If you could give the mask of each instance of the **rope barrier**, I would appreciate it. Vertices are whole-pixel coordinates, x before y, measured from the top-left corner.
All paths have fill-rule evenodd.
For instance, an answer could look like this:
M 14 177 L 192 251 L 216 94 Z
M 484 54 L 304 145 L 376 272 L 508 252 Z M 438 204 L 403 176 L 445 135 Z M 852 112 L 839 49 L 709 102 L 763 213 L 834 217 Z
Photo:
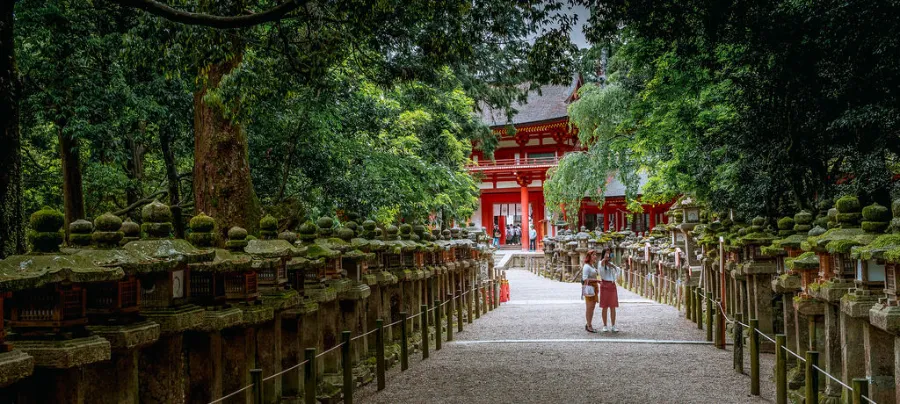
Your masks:
M 667 278 L 667 276 L 663 276 L 653 273 L 642 274 L 637 271 L 630 269 L 623 269 L 613 264 L 612 265 L 621 271 L 620 276 L 624 278 L 626 272 L 634 276 L 642 277 L 642 275 L 647 279 L 652 281 L 654 287 L 658 280 L 672 283 L 677 287 L 681 285 L 677 282 Z M 712 299 L 705 294 L 700 294 L 701 300 L 705 302 L 711 300 L 716 304 L 727 323 L 736 324 L 740 324 L 742 327 L 749 328 L 749 325 L 728 317 L 720 301 Z M 850 392 L 854 391 L 852 387 L 844 383 L 839 379 L 817 366 L 813 365 L 816 370 L 835 382 Z M 806 359 L 790 349 L 786 346 L 782 346 L 782 349 L 805 364 Z M 757 328 L 755 331 L 756 333 L 772 343 L 777 343 L 774 339 Z M 862 399 L 869 403 L 875 404 L 875 402 L 862 394 Z
M 344 343 L 342 342 L 329 349 L 324 351 L 314 357 L 317 359 L 341 347 Z
M 766 339 L 773 343 L 776 343 L 775 340 L 770 337 L 761 331 L 757 328 L 756 331 L 757 333 Z
M 253 384 L 250 384 L 238 390 L 211 402 L 208 404 L 214 404 L 219 403 L 244 391 L 254 386 Z
M 852 392 L 853 391 L 852 387 L 845 384 L 841 381 L 828 373 L 824 370 L 815 365 L 811 366 L 823 374 L 827 377 L 833 380 L 845 388 Z
M 285 369 L 280 372 L 267 377 L 262 379 L 263 381 L 267 381 L 291 371 L 300 367 L 301 366 L 305 365 L 309 361 L 305 360 L 289 368 Z
M 788 353 L 789 353 L 801 361 L 805 363 L 806 361 L 807 360 L 798 354 L 792 351 L 786 346 L 782 346 L 782 350 L 783 349 Z
M 365 333 L 351 338 L 351 341 L 355 341 L 356 340 L 367 336 L 377 331 L 377 329 L 373 329 Z

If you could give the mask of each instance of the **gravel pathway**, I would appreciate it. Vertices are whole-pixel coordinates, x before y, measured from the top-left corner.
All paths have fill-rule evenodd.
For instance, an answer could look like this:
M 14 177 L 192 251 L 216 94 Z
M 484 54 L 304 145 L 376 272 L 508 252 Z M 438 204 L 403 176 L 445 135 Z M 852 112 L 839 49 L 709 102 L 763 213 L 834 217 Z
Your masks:
M 511 287 L 511 301 L 466 327 L 464 333 L 455 333 L 455 342 L 447 343 L 427 361 L 411 356 L 409 370 L 402 373 L 394 369 L 387 375 L 387 389 L 376 394 L 371 384 L 359 392 L 359 402 L 376 403 L 564 403 L 598 402 L 621 403 L 749 403 L 774 402 L 774 385 L 770 383 L 773 355 L 764 355 L 761 361 L 762 397 L 749 396 L 749 377 L 732 371 L 732 350 L 719 350 L 705 343 L 705 333 L 683 317 L 675 308 L 648 300 L 619 287 L 620 308 L 617 323 L 622 332 L 591 334 L 584 331 L 584 303 L 579 297 L 580 285 L 552 281 L 521 270 L 511 270 L 506 273 Z M 601 323 L 598 308 L 594 324 L 599 330 Z M 744 363 L 749 373 L 749 358 Z

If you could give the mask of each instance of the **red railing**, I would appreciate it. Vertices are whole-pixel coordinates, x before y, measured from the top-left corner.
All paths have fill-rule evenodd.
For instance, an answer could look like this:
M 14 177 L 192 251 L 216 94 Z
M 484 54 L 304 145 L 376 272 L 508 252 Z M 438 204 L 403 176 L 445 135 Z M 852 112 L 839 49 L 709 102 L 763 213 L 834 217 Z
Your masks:
M 558 166 L 559 161 L 559 157 L 543 157 L 539 158 L 525 158 L 509 159 L 487 160 L 480 161 L 466 166 L 471 171 L 486 171 L 510 167 L 516 167 L 525 168 L 529 167 L 538 168 L 546 168 Z

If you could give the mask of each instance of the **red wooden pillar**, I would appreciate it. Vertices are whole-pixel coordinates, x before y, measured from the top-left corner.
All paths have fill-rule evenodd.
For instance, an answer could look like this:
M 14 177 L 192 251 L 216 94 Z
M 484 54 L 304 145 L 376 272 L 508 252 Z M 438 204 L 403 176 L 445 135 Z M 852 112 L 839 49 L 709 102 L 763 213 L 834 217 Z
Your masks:
M 652 230 L 656 225 L 656 213 L 655 209 L 651 207 L 649 210 L 649 229 Z
M 517 176 L 517 182 L 520 186 L 520 200 L 522 212 L 522 231 L 521 242 L 523 251 L 528 251 L 529 247 L 529 216 L 528 218 L 529 210 L 529 201 L 528 188 L 527 188 L 531 181 L 530 177 L 521 175 Z
M 534 202 L 534 225 L 537 233 L 536 244 L 536 251 L 542 251 L 542 240 L 544 236 L 544 221 L 545 217 L 544 212 L 545 209 L 543 200 L 539 198 Z
M 602 230 L 605 232 L 609 231 L 609 212 L 608 205 L 604 202 L 603 209 L 603 223 Z
M 485 196 L 483 192 L 480 198 L 481 204 L 481 219 L 482 225 L 486 230 L 492 241 L 493 239 L 494 230 L 493 213 L 493 204 L 489 203 L 485 200 Z
M 506 242 L 506 216 L 502 215 L 502 211 L 501 214 L 498 218 L 498 224 L 500 231 L 501 234 L 500 239 L 500 244 L 505 246 Z

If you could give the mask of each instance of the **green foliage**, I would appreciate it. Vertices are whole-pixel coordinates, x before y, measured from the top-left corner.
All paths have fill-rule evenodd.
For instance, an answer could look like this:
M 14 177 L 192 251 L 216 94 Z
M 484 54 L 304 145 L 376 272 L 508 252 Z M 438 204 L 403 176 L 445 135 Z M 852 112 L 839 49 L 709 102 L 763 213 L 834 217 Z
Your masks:
M 814 207 L 815 201 L 843 194 L 859 195 L 861 200 L 886 203 L 896 188 L 891 179 L 898 171 L 897 158 L 900 151 L 897 95 L 893 90 L 893 77 L 900 77 L 900 44 L 893 34 L 898 25 L 877 17 L 900 11 L 900 4 L 888 2 L 794 2 L 782 0 L 719 2 L 638 0 L 605 2 L 603 7 L 593 7 L 587 30 L 588 37 L 611 53 L 607 87 L 585 89 L 582 98 L 570 106 L 571 117 L 583 137 L 600 140 L 585 146 L 602 150 L 597 154 L 623 156 L 624 160 L 573 158 L 572 165 L 561 164 L 556 177 L 577 185 L 560 185 L 546 193 L 548 200 L 574 199 L 605 185 L 594 170 L 610 174 L 635 171 L 647 173 L 647 183 L 640 191 L 645 202 L 688 192 L 714 210 L 730 208 L 746 218 L 759 214 L 774 217 Z M 582 169 L 592 174 L 581 183 L 573 176 Z

